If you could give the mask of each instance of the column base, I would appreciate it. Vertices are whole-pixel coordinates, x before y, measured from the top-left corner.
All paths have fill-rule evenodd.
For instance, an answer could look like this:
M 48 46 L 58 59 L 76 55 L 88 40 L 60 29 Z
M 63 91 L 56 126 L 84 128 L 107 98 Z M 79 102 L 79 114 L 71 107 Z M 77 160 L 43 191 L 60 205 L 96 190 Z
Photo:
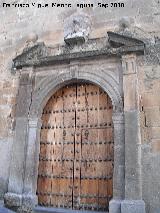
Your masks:
M 32 212 L 33 208 L 38 204 L 38 197 L 36 195 L 32 195 L 28 194 L 30 195 L 26 194 L 23 194 L 22 199 L 22 208 L 23 212 L 29 213 L 27 212 Z
M 142 200 L 125 200 L 121 202 L 121 213 L 143 213 L 147 212 L 145 210 L 145 202 Z
M 11 208 L 11 209 L 15 210 L 19 207 L 22 206 L 22 195 L 20 194 L 10 193 L 6 193 L 4 197 L 4 204 L 7 208 Z
M 6 193 L 4 197 L 4 203 L 6 207 L 13 210 L 17 212 L 24 212 L 28 213 L 33 211 L 32 210 L 35 206 L 36 204 L 37 206 L 38 202 L 37 196 L 29 194 L 20 194 L 10 193 Z
M 109 204 L 109 213 L 121 213 L 121 204 L 122 200 L 116 200 L 114 199 L 110 201 Z

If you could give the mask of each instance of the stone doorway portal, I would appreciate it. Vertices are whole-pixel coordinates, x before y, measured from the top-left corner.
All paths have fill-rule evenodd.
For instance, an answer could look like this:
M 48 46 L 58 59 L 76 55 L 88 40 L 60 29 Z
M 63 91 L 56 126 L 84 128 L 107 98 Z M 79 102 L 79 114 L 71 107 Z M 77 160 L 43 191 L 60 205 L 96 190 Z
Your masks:
M 139 55 L 143 55 L 145 46 L 142 41 L 112 32 L 108 32 L 108 43 L 106 43 L 106 38 L 102 39 L 90 40 L 86 42 L 83 49 L 76 46 L 70 50 L 66 46 L 56 49 L 43 43 L 39 43 L 32 47 L 26 50 L 20 55 L 15 58 L 13 63 L 14 69 L 19 75 L 19 85 L 17 97 L 15 135 L 10 167 L 10 176 L 8 182 L 8 191 L 5 195 L 4 199 L 5 205 L 18 211 L 22 209 L 28 212 L 32 212 L 35 207 L 38 208 L 38 200 L 48 206 L 48 201 L 40 201 L 41 188 L 39 188 L 39 182 L 40 176 L 47 175 L 46 171 L 42 172 L 38 171 L 39 164 L 39 156 L 42 142 L 53 142 L 40 140 L 40 134 L 42 122 L 41 121 L 43 110 L 51 96 L 56 93 L 59 89 L 71 83 L 80 82 L 87 82 L 98 86 L 104 90 L 109 96 L 112 101 L 113 108 L 112 115 L 113 126 L 108 128 L 114 127 L 113 135 L 114 143 L 114 158 L 113 181 L 113 194 L 109 193 L 104 196 L 113 196 L 113 198 L 109 203 L 109 213 L 125 213 L 126 211 L 134 213 L 145 212 L 145 204 L 142 198 L 141 165 L 141 146 L 139 109 L 140 103 L 138 88 L 138 70 L 137 63 Z M 95 134 L 100 134 L 100 130 L 92 126 L 90 130 L 88 127 L 83 127 L 84 131 L 80 132 L 80 136 L 74 135 L 75 140 L 73 144 L 80 141 L 76 141 L 78 136 L 87 144 L 92 131 Z M 71 168 L 72 173 L 75 178 L 79 171 L 75 169 L 79 166 L 77 166 Z M 75 185 L 71 182 L 72 195 L 71 198 L 75 195 L 76 191 Z M 88 112 L 93 116 L 89 116 L 93 119 L 98 118 L 94 114 L 93 109 Z M 74 155 L 77 156 L 81 153 L 81 146 L 77 153 L 74 145 Z M 46 126 L 43 131 L 51 132 L 51 127 Z M 91 178 L 82 182 L 92 181 L 95 176 L 89 175 Z M 60 194 L 51 191 L 45 193 L 44 197 L 51 193 Z M 84 180 L 73 178 L 73 175 L 69 179 L 77 181 Z M 88 140 L 85 134 L 85 130 L 88 130 Z M 76 125 L 80 121 L 76 115 Z M 42 162 L 50 163 L 43 158 Z M 71 211 L 71 209 L 62 208 L 66 211 Z M 94 202 L 97 197 L 93 197 L 94 193 L 92 195 Z M 79 193 L 78 202 L 80 199 L 81 193 Z M 63 205 L 61 200 L 58 206 Z M 73 163 L 78 158 L 73 158 Z M 104 207 L 108 206 L 108 200 Z M 37 188 L 37 178 L 38 180 L 38 191 Z M 95 47 L 92 51 L 90 47 Z M 67 144 L 69 148 L 72 144 Z M 90 152 L 91 144 L 88 148 Z M 55 170 L 52 175 L 56 175 Z M 98 160 L 95 164 L 99 164 Z M 58 207 L 55 211 L 59 211 Z M 74 204 L 72 199 L 71 204 Z M 48 116 L 52 115 L 51 112 Z
M 112 115 L 113 110 L 111 101 L 107 93 L 97 86 L 87 83 L 77 83 L 75 84 L 71 84 L 60 89 L 49 99 L 43 111 L 42 118 L 42 124 L 40 136 L 40 150 L 38 176 L 37 192 L 39 205 L 48 207 L 67 208 L 79 210 L 108 211 L 110 201 L 113 195 L 113 177 L 114 155 L 114 151 Z

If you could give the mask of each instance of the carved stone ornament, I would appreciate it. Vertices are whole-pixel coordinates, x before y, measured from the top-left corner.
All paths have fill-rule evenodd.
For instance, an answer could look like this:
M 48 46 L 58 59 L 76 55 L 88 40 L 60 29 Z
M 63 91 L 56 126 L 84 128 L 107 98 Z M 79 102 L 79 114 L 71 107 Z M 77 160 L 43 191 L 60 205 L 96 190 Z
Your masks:
M 90 20 L 88 16 L 84 14 L 79 14 L 77 15 L 73 15 L 68 18 L 64 21 L 64 40 L 66 43 L 67 44 L 71 45 L 84 43 L 87 39 L 89 35 L 90 29 L 90 24 L 91 26 Z

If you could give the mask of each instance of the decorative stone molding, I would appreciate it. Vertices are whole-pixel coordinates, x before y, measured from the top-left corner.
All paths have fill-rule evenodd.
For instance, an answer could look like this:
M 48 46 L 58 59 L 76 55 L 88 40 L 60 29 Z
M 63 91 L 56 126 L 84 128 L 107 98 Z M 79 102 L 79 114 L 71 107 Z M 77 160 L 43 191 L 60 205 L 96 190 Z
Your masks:
M 31 47 L 28 47 L 23 50 L 22 54 L 18 56 L 14 59 L 13 60 L 13 67 L 16 68 L 20 68 L 24 67 L 25 64 L 27 64 L 32 61 L 32 62 L 35 61 L 35 63 L 38 59 L 39 58 L 46 56 L 47 49 L 44 43 L 42 42 L 43 43 L 38 43 Z
M 100 43 L 102 42 L 102 39 L 96 39 L 96 49 L 94 45 L 95 45 L 94 40 L 89 40 L 83 45 L 83 49 L 82 47 L 75 47 L 70 49 L 66 46 L 58 48 L 59 52 L 58 51 L 56 55 L 54 52 L 55 51 L 53 47 L 48 47 L 43 44 L 45 43 L 38 43 L 34 46 L 28 49 L 24 50 L 24 52 L 13 60 L 13 67 L 18 69 L 22 67 L 29 66 L 47 66 L 59 63 L 64 63 L 69 62 L 72 60 L 77 60 L 91 58 L 98 56 L 109 56 L 107 57 L 114 56 L 120 56 L 127 53 L 136 53 L 143 54 L 144 52 L 144 43 L 140 40 L 125 36 L 116 33 L 110 32 L 108 32 L 109 40 L 109 44 L 107 40 L 103 47 L 99 44 Z
M 49 98 L 51 94 L 61 87 L 70 82 L 84 80 L 95 83 L 95 84 L 100 85 L 102 89 L 104 89 L 110 97 L 112 101 L 113 105 L 114 111 L 123 111 L 123 101 L 120 93 L 119 86 L 111 76 L 106 73 L 97 72 L 93 70 L 90 72 L 87 70 L 81 70 L 73 69 L 73 72 L 68 71 L 63 73 L 56 77 L 54 76 L 50 76 L 49 78 L 45 78 L 40 87 L 36 88 L 33 94 L 33 102 L 31 107 L 30 116 L 37 116 L 37 113 L 41 115 L 41 111 L 38 112 L 39 106 L 43 106 L 45 105 L 47 100 L 45 98 L 45 102 L 43 104 L 44 98 L 44 97 L 48 97 Z
M 121 204 L 121 213 L 129 213 L 127 212 L 136 213 L 145 213 L 145 204 L 142 198 L 142 194 L 141 171 L 141 150 L 140 143 L 141 145 L 140 128 L 140 121 L 139 112 L 140 100 L 138 88 L 137 63 L 136 65 L 137 56 L 134 54 L 128 54 L 122 57 L 123 77 L 123 81 L 124 103 L 125 129 L 125 135 L 124 133 L 125 141 L 125 200 Z
M 100 39 L 93 42 L 88 40 L 81 49 L 74 47 L 72 50 L 67 47 L 59 48 L 59 54 L 56 49 L 47 47 L 42 43 L 28 49 L 14 59 L 14 67 L 20 69 L 21 75 L 20 83 L 21 92 L 17 98 L 19 104 L 17 108 L 16 128 L 12 160 L 11 164 L 9 182 L 8 192 L 5 196 L 5 202 L 7 206 L 27 209 L 29 213 L 37 202 L 36 191 L 39 159 L 40 137 L 40 130 L 42 110 L 51 96 L 59 89 L 67 84 L 82 81 L 93 83 L 100 87 L 108 94 L 112 101 L 113 109 L 114 139 L 114 160 L 113 191 L 113 199 L 109 204 L 110 213 L 125 213 L 121 204 L 123 199 L 128 199 L 126 190 L 130 190 L 126 186 L 128 176 L 124 176 L 130 172 L 125 174 L 125 166 L 128 163 L 125 157 L 130 155 L 129 145 L 127 136 L 125 132 L 128 128 L 130 124 L 130 114 L 124 114 L 124 104 L 122 87 L 124 90 L 122 78 L 129 76 L 127 66 L 122 66 L 120 62 L 126 63 L 127 60 L 136 62 L 133 55 L 121 56 L 127 53 L 144 54 L 144 43 L 131 38 L 127 38 L 118 34 L 109 33 L 109 40 L 110 44 L 104 39 Z M 48 74 L 43 71 L 43 76 L 40 80 L 36 77 L 40 75 L 39 66 L 43 67 L 46 71 L 49 67 Z M 108 57 L 114 58 L 111 71 L 108 67 Z M 135 162 L 139 162 L 139 155 L 135 155 Z M 100 65 L 96 66 L 95 60 L 96 59 Z M 133 68 L 132 75 L 137 75 Z M 105 66 L 101 66 L 101 61 L 97 60 L 102 60 Z M 135 196 L 140 199 L 138 192 Z M 23 101 L 24 94 L 27 101 Z M 137 124 L 136 127 L 132 127 L 136 132 Z M 27 67 L 31 67 L 31 72 Z M 136 147 L 131 151 L 136 151 Z M 22 126 L 23 131 L 19 130 Z M 89 63 L 86 65 L 87 59 Z M 100 42 L 103 41 L 105 45 Z M 115 38 L 117 36 L 117 42 Z
M 119 140 L 124 144 L 123 136 L 123 132 L 122 130 L 124 125 L 123 122 L 123 99 L 120 92 L 120 83 L 108 72 L 100 69 L 98 73 L 93 69 L 88 70 L 80 69 L 79 62 L 72 62 L 64 72 L 55 77 L 55 75 L 46 77 L 33 89 L 32 96 L 32 101 L 30 107 L 28 126 L 25 138 L 23 140 L 27 139 L 26 144 L 26 156 L 24 180 L 23 187 L 22 191 L 26 194 L 33 194 L 32 196 L 34 197 L 36 193 L 37 175 L 39 159 L 38 157 L 39 153 L 39 148 L 40 140 L 39 142 L 40 119 L 43 108 L 46 103 L 53 93 L 60 88 L 67 84 L 71 82 L 80 81 L 88 81 L 98 85 L 111 97 L 114 109 L 113 119 L 115 124 L 115 132 L 118 136 L 115 136 L 115 144 L 119 144 Z M 114 184 L 115 188 L 115 196 L 123 197 L 125 195 L 121 195 L 123 192 L 122 188 L 118 187 L 121 185 L 123 188 L 122 180 L 124 183 L 124 178 L 122 174 L 122 170 L 124 170 L 124 166 L 120 165 L 118 167 L 119 161 L 119 156 L 116 163 L 115 174 L 121 174 L 116 176 L 116 180 Z M 29 202 L 25 205 L 21 200 L 21 204 L 24 208 Z M 21 145 L 21 141 L 16 141 L 17 145 Z M 11 173 L 10 182 L 13 182 Z M 19 134 L 18 129 L 16 134 Z M 16 153 L 14 153 L 15 157 L 16 160 Z M 35 198 L 33 202 L 36 200 Z
M 123 74 L 124 75 L 132 74 L 137 73 L 136 59 L 137 59 L 136 55 L 134 54 L 127 55 L 129 54 L 122 56 L 122 60 Z
M 86 14 L 82 14 L 83 13 L 79 14 L 74 14 L 71 16 L 65 19 L 64 24 L 64 40 L 67 44 L 72 45 L 84 43 L 88 38 L 90 30 L 91 25 L 90 20 L 90 19 Z
M 112 116 L 112 118 L 114 125 L 118 124 L 116 125 L 120 124 L 124 124 L 124 113 L 122 112 L 114 112 Z
M 39 120 L 38 118 L 30 118 L 29 121 L 28 125 L 30 129 L 31 128 L 37 128 L 37 124 Z

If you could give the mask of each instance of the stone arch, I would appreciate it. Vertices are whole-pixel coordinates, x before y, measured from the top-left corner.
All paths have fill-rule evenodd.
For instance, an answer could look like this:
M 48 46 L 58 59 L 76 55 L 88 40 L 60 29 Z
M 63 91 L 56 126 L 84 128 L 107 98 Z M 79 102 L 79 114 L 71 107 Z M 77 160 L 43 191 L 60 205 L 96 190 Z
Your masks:
M 17 194 L 9 193 L 6 194 L 6 200 L 15 199 L 19 199 L 18 206 L 24 206 L 31 209 L 37 204 L 37 199 L 36 192 L 37 188 L 38 166 L 39 162 L 40 134 L 41 117 L 42 111 L 44 107 L 49 99 L 57 90 L 66 85 L 73 82 L 80 81 L 86 81 L 90 83 L 94 84 L 100 87 L 108 94 L 111 99 L 113 107 L 113 114 L 112 118 L 114 127 L 114 160 L 115 168 L 114 166 L 113 185 L 113 199 L 123 200 L 124 196 L 124 128 L 123 105 L 123 99 L 121 93 L 121 89 L 119 79 L 117 80 L 114 74 L 110 71 L 99 70 L 98 72 L 94 68 L 91 70 L 79 70 L 77 66 L 73 66 L 61 71 L 57 76 L 49 75 L 43 79 L 39 81 L 32 93 L 29 117 L 25 118 L 23 122 L 26 126 L 26 131 L 24 140 L 25 144 L 25 156 L 24 173 L 22 185 L 22 191 L 23 191 L 21 195 Z M 10 188 L 12 187 L 12 183 L 14 180 L 11 176 L 11 181 Z M 120 209 L 120 205 L 118 202 L 117 208 Z M 19 126 L 22 124 L 19 122 Z M 10 190 L 11 192 L 14 190 Z
M 124 137 L 124 128 L 123 105 L 123 100 L 120 93 L 120 88 L 119 84 L 113 76 L 106 72 L 101 71 L 97 73 L 92 70 L 92 72 L 86 71 L 85 70 L 81 71 L 70 71 L 62 73 L 55 78 L 51 76 L 47 77 L 38 83 L 33 94 L 31 107 L 29 119 L 28 146 L 34 146 L 35 151 L 32 157 L 27 154 L 26 165 L 26 173 L 30 176 L 29 174 L 35 174 L 29 181 L 27 178 L 24 184 L 28 187 L 29 184 L 31 189 L 28 191 L 32 191 L 34 197 L 36 194 L 37 186 L 38 168 L 39 162 L 40 130 L 39 126 L 41 125 L 41 120 L 40 120 L 43 109 L 49 99 L 57 90 L 70 83 L 78 81 L 86 81 L 96 85 L 100 87 L 108 94 L 111 99 L 113 107 L 113 113 L 112 117 L 114 128 L 114 155 L 115 155 L 114 159 L 115 165 L 113 179 L 113 199 L 115 198 L 120 200 L 124 198 Z M 33 164 L 34 159 L 34 165 L 31 172 L 30 165 Z
M 111 98 L 114 112 L 122 112 L 123 110 L 123 102 L 119 89 L 119 85 L 117 81 L 110 75 L 106 73 L 107 72 L 103 73 L 89 72 L 84 70 L 80 71 L 68 72 L 63 73 L 56 77 L 50 76 L 42 80 L 37 86 L 34 92 L 32 100 L 33 100 L 31 107 L 30 115 L 31 119 L 33 117 L 38 117 L 41 115 L 42 111 L 43 108 L 53 93 L 57 91 L 60 88 L 72 82 L 81 81 L 87 81 L 91 83 L 95 84 L 103 89 L 109 96 Z

